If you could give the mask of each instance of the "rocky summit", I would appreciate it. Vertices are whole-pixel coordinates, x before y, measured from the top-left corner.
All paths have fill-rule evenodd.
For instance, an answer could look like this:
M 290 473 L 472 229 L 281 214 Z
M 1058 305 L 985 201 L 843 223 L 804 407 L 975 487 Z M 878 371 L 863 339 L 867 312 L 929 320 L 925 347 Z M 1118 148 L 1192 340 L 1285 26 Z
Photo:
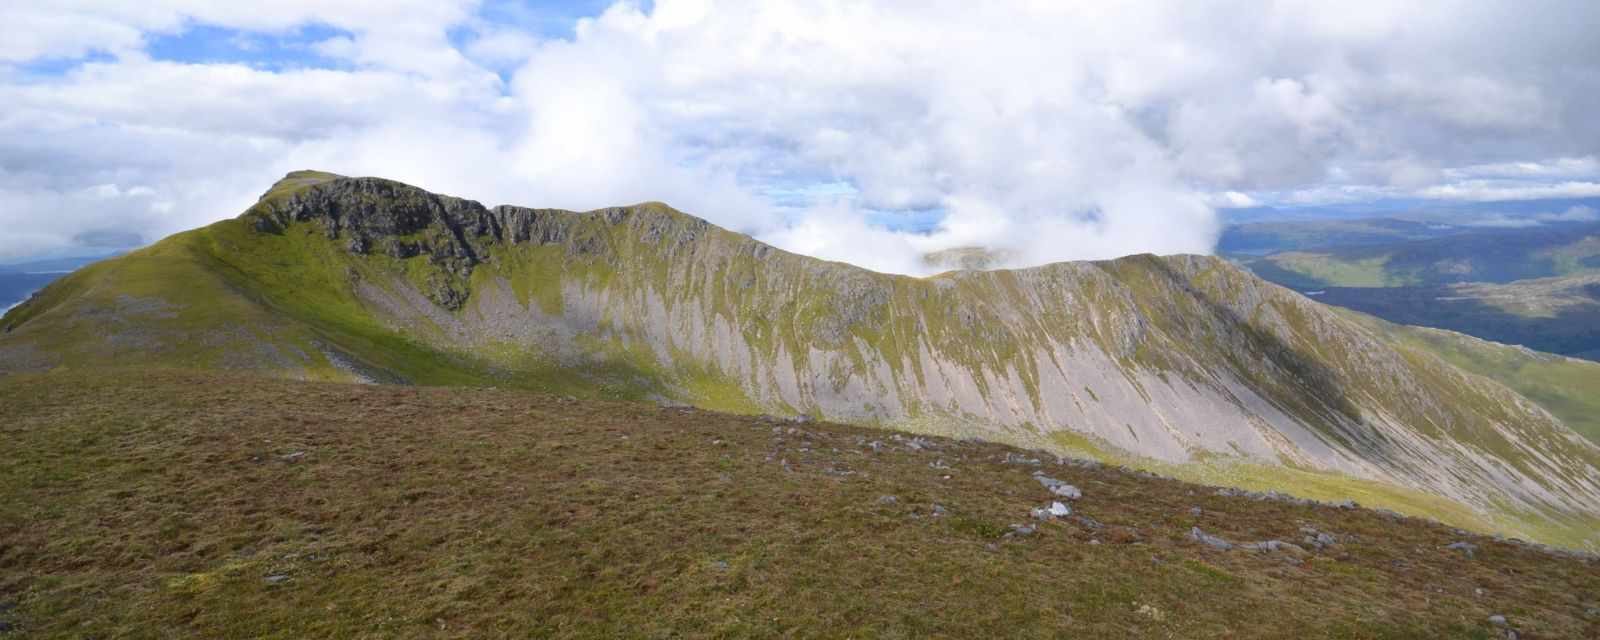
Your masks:
M 979 438 L 1063 454 L 1086 454 L 1188 478 L 1382 506 L 1478 529 L 1577 547 L 1600 544 L 1600 450 L 1531 397 L 1461 368 L 1368 318 L 1328 308 L 1215 257 L 1146 255 L 1009 270 L 957 270 L 926 278 L 895 276 L 791 254 L 657 203 L 579 212 L 481 204 L 386 180 L 296 171 L 242 215 L 85 268 L 43 290 L 0 320 L 0 371 L 16 373 L 126 366 L 245 371 L 296 379 L 522 388 L 578 397 L 652 401 L 754 415 L 798 416 L 936 435 Z

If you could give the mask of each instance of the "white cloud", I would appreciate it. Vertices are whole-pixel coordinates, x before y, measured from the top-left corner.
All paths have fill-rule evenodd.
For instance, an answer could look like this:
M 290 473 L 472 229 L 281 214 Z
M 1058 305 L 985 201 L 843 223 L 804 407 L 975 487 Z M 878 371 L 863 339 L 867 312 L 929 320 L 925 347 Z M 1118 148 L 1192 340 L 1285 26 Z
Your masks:
M 0 257 L 68 246 L 85 230 L 132 229 L 149 238 L 237 213 L 281 173 L 303 167 L 389 177 L 484 201 L 579 209 L 656 199 L 793 250 L 888 271 L 920 273 L 922 252 L 975 243 L 1009 251 L 1021 263 L 1151 252 L 1209 252 L 1218 229 L 1212 208 L 1407 197 L 1473 200 L 1600 195 L 1600 124 L 1590 116 L 1600 108 L 1600 13 L 1584 2 L 1554 3 L 1535 13 L 1512 2 L 1211 3 L 981 3 L 658 0 L 650 11 L 624 2 L 576 25 L 571 40 L 548 39 L 481 18 L 472 2 L 290 1 L 266 11 L 243 4 L 160 0 L 138 3 L 14 3 L 0 9 L 0 20 L 33 27 L 0 43 L 0 62 L 105 51 L 116 57 L 58 77 L 30 75 L 12 67 L 0 80 L 0 226 L 29 231 L 0 237 Z M 344 68 L 270 71 L 248 65 L 198 65 L 149 60 L 142 47 L 153 36 L 204 23 L 271 37 L 313 22 L 345 31 L 313 46 Z M 897 208 L 944 212 L 928 233 L 891 231 L 868 221 L 892 219 Z M 119 194 L 88 207 L 85 192 L 112 184 Z
M 1580 181 L 1570 181 L 1548 184 L 1528 184 L 1478 180 L 1470 180 L 1422 189 L 1417 194 L 1423 197 L 1452 200 L 1487 201 L 1544 199 L 1549 198 L 1577 198 L 1600 197 L 1600 182 Z

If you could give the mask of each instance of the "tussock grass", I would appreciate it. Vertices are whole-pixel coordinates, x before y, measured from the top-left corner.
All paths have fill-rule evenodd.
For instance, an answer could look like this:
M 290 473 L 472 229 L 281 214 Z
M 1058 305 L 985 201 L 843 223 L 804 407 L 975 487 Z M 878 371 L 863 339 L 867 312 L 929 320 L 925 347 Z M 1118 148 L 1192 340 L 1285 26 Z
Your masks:
M 1045 464 L 1044 472 L 1084 489 L 1073 510 L 1105 524 L 1097 530 L 1070 520 L 1047 523 L 1031 538 L 1000 537 L 1052 496 L 1029 476 L 1036 467 L 1001 463 L 1010 446 L 933 438 L 935 451 L 912 451 L 881 430 L 825 424 L 792 425 L 755 417 L 489 389 L 365 386 L 147 369 L 19 375 L 0 380 L 0 606 L 0 618 L 28 637 L 1086 637 L 1385 638 L 1490 637 L 1489 614 L 1505 614 L 1526 638 L 1574 638 L 1600 635 L 1600 620 L 1584 617 L 1600 589 L 1596 564 L 1376 513 L 1219 497 L 1203 487 L 1110 469 Z M 1295 565 L 1282 554 L 1214 550 L 1186 539 L 1193 525 L 1236 542 L 1298 539 L 1303 525 L 1348 539 Z M 1480 545 L 1471 560 L 1441 547 L 1459 539 Z

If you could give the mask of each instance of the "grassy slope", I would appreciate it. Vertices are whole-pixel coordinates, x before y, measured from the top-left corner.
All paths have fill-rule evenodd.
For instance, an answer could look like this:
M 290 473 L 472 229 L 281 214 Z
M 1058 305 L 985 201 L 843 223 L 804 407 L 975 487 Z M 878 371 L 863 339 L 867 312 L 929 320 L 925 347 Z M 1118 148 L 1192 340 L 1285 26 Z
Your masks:
M 1465 370 L 1500 382 L 1539 404 L 1577 432 L 1600 443 L 1600 364 L 1530 351 L 1517 347 L 1497 344 L 1452 332 L 1388 323 L 1373 317 L 1346 311 L 1347 316 L 1393 337 L 1399 343 L 1432 353 Z
M 1464 537 L 1438 525 L 1357 511 L 1218 497 L 1201 487 L 1110 470 L 1046 465 L 1049 474 L 1084 488 L 1075 509 L 1107 525 L 1098 531 L 1073 522 L 1050 523 L 1032 538 L 1001 540 L 1004 528 L 1051 498 L 1023 466 L 998 462 L 1011 448 L 936 440 L 937 452 L 912 452 L 882 432 L 826 424 L 791 433 L 759 419 L 625 403 L 579 402 L 509 391 L 304 383 L 242 376 L 141 370 L 13 376 L 0 381 L 0 436 L 13 445 L 0 466 L 0 619 L 33 637 L 363 637 L 600 636 L 985 637 L 1288 637 L 1321 638 L 1496 637 L 1486 617 L 1502 613 L 1528 637 L 1594 637 L 1600 620 L 1584 617 L 1600 587 L 1596 565 L 1482 538 L 1472 560 L 1440 547 Z M 1212 550 L 1184 538 L 1192 525 L 1236 541 L 1299 538 L 1302 524 L 1352 539 L 1294 565 L 1281 554 Z M 877 454 L 862 444 L 867 439 L 890 445 Z M 929 468 L 939 458 L 955 469 Z

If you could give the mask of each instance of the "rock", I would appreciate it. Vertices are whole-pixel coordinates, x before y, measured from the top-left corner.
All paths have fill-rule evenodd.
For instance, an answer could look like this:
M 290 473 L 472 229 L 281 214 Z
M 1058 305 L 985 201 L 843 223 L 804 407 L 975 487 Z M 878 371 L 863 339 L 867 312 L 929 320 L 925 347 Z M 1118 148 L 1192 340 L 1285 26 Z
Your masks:
M 1297 545 L 1279 540 L 1268 540 L 1266 541 L 1244 544 L 1242 548 L 1264 552 L 1283 552 L 1295 557 L 1306 555 L 1308 552 L 1303 548 Z
M 1194 517 L 1199 517 L 1203 515 L 1203 509 L 1197 506 L 1193 506 L 1189 510 L 1190 515 Z
M 1040 520 L 1052 520 L 1059 517 L 1064 517 L 1071 514 L 1071 509 L 1066 505 L 1058 501 L 1047 507 L 1034 508 L 1030 512 L 1033 518 Z
M 269 584 L 280 584 L 289 581 L 289 576 L 281 574 L 276 574 L 265 577 L 265 582 Z
M 1082 515 L 1074 516 L 1074 521 L 1087 528 L 1096 530 L 1101 529 L 1105 526 L 1095 519 Z
M 1488 621 L 1497 626 L 1507 626 L 1508 622 L 1505 616 L 1497 614 L 1489 616 Z
M 1189 537 L 1193 540 L 1221 550 L 1229 550 L 1233 548 L 1233 544 L 1221 538 L 1207 534 L 1197 527 L 1192 527 Z
M 1318 549 L 1334 546 L 1340 542 L 1338 537 L 1328 533 L 1319 531 L 1313 527 L 1303 526 L 1300 531 L 1304 534 L 1303 543 L 1308 546 Z
M 1353 500 L 1345 500 L 1340 502 L 1334 503 L 1335 507 L 1343 509 L 1355 509 L 1359 508 L 1359 504 Z
M 716 560 L 711 563 L 712 568 L 720 572 L 726 572 L 730 570 L 731 566 L 726 560 Z
M 795 424 L 808 424 L 814 422 L 815 419 L 811 416 L 802 414 L 803 415 L 798 415 L 788 418 L 788 422 Z
M 1037 530 L 1035 527 L 1029 525 L 1013 524 L 1010 527 L 1011 531 L 1006 534 L 1006 536 L 1013 536 L 1026 537 L 1034 535 Z
M 1585 616 L 1592 618 L 1600 618 L 1600 607 L 1589 607 L 1585 612 Z
M 1147 604 L 1143 604 L 1138 610 L 1138 613 L 1143 616 L 1150 618 L 1156 621 L 1160 621 L 1164 620 L 1165 616 L 1164 612 L 1157 608 Z
M 937 504 L 933 504 L 932 509 L 933 515 L 937 516 L 941 516 L 947 514 L 947 509 L 941 505 Z
M 1444 549 L 1460 551 L 1469 558 L 1475 557 L 1475 554 L 1478 548 L 1475 544 L 1463 541 L 1457 541 L 1444 546 Z
M 898 503 L 897 497 L 892 495 L 884 495 L 877 498 L 877 503 L 881 505 L 893 505 Z
M 304 458 L 307 454 L 303 451 L 297 451 L 279 457 L 280 459 L 286 462 L 296 462 Z
M 1019 464 L 1035 466 L 1039 466 L 1043 463 L 1037 458 L 1030 458 L 1014 453 L 1007 453 L 1003 461 L 1005 464 Z
M 1069 499 L 1078 499 L 1082 497 L 1081 490 L 1074 486 L 1059 480 L 1042 475 L 1042 472 L 1036 471 L 1033 477 L 1048 489 L 1054 494 Z

